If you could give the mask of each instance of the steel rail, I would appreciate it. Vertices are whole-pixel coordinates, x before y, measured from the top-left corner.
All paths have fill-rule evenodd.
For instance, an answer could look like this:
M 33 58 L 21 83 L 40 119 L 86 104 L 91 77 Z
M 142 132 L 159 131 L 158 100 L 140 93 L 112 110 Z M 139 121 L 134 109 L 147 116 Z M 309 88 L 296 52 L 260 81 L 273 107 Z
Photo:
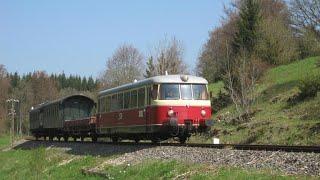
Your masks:
M 203 148 L 224 149 L 244 150 L 265 151 L 273 151 L 294 152 L 316 153 L 320 153 L 320 146 L 301 146 L 293 145 L 295 146 L 287 145 L 271 145 L 249 144 L 211 144 L 189 143 L 184 144 L 176 143 L 159 143 L 141 142 L 137 143 L 133 142 L 119 142 L 115 143 L 111 142 L 106 142 L 98 141 L 97 144 L 116 145 L 122 146 L 123 145 L 130 146 L 134 145 L 135 146 L 165 146 L 186 147 L 198 147 Z M 90 141 L 70 141 L 66 142 L 62 141 L 44 141 L 47 142 L 53 142 L 74 143 L 94 143 Z M 27 137 L 29 138 L 25 138 L 26 140 L 37 141 L 33 138 Z M 42 142 L 45 140 L 37 140 Z

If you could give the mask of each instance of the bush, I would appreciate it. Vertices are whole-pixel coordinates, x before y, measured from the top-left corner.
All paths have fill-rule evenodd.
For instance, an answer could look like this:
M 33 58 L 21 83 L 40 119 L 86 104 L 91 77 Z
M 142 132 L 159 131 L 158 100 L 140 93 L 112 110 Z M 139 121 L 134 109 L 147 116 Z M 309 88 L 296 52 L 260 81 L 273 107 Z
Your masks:
M 316 97 L 318 91 L 320 91 L 320 73 L 317 74 L 308 76 L 300 81 L 298 86 L 300 90 L 301 91 L 299 95 L 299 99 L 302 100 L 309 97 Z
M 214 113 L 218 112 L 218 111 L 232 103 L 231 99 L 229 95 L 225 93 L 220 90 L 217 96 L 218 97 L 211 97 L 211 106 L 213 110 L 212 109 L 212 113 Z

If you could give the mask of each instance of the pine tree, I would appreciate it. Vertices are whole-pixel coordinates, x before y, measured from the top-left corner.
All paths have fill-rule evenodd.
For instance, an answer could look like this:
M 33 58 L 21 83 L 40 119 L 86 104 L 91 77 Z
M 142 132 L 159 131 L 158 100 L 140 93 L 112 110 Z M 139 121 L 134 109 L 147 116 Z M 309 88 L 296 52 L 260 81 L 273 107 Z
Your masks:
M 96 84 L 92 77 L 90 76 L 87 83 L 88 83 L 88 90 L 91 91 L 95 90 L 96 88 Z
M 82 79 L 81 86 L 81 90 L 87 91 L 88 89 L 88 85 L 86 77 L 83 77 Z
M 147 68 L 145 73 L 144 76 L 146 78 L 148 78 L 156 75 L 156 74 L 155 70 L 156 71 L 153 61 L 153 57 L 151 56 L 146 63 L 147 64 Z
M 14 88 L 18 86 L 20 81 L 20 77 L 16 71 L 13 75 L 11 73 L 10 75 L 11 83 L 11 87 Z
M 236 55 L 240 52 L 239 51 L 243 50 L 249 53 L 252 53 L 258 38 L 259 38 L 258 27 L 261 20 L 260 7 L 261 9 L 259 2 L 256 0 L 244 0 L 241 5 L 240 10 L 240 18 L 237 23 L 238 32 L 235 35 L 233 45 L 234 54 Z

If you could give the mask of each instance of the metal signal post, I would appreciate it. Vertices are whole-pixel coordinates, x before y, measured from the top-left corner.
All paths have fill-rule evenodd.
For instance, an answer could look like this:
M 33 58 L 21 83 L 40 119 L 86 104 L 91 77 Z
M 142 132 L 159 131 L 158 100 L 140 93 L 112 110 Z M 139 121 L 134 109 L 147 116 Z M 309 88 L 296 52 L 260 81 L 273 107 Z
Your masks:
M 15 108 L 15 103 L 19 103 L 19 100 L 13 99 L 9 99 L 5 102 L 11 103 L 11 108 L 9 110 L 9 114 L 7 115 L 11 116 L 12 120 L 11 121 L 11 128 L 10 132 L 11 136 L 11 147 L 13 147 L 15 133 L 14 130 L 15 132 L 14 127 L 14 122 L 16 113 Z

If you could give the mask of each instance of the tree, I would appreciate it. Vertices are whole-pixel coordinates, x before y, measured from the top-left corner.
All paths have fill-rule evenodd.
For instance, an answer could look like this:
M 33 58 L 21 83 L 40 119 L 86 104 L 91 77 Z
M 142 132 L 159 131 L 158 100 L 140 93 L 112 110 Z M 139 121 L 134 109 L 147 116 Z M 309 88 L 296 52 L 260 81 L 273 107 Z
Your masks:
M 300 56 L 302 58 L 312 56 L 320 55 L 320 0 L 292 0 L 290 4 L 290 10 L 292 22 L 292 26 L 296 31 L 296 36 L 298 41 Z
M 153 56 L 150 56 L 148 59 L 147 63 L 146 61 L 147 66 L 146 71 L 144 75 L 145 78 L 148 78 L 156 75 L 157 71 L 156 73 L 156 68 L 153 61 Z
M 318 0 L 291 0 L 291 12 L 293 23 L 296 28 L 301 31 L 304 31 L 304 29 L 310 30 L 312 32 L 317 36 L 318 40 L 320 39 L 320 1 Z
M 132 82 L 136 79 L 141 79 L 143 76 L 143 71 L 144 67 L 143 62 L 143 56 L 139 51 L 138 49 L 131 45 L 124 44 L 117 48 L 113 55 L 107 60 L 106 64 L 106 68 L 101 77 L 100 76 L 101 83 L 102 81 L 104 87 L 113 87 L 121 85 L 127 83 Z
M 4 65 L 0 64 L 0 133 L 5 131 L 6 129 L 6 115 L 7 111 L 6 106 L 6 101 L 9 96 L 10 82 L 8 77 L 7 76 L 7 70 L 6 70 Z
M 257 0 L 244 0 L 240 6 L 239 19 L 237 22 L 237 25 L 238 29 L 235 35 L 233 43 L 233 54 L 236 55 L 241 51 L 247 51 L 248 53 L 252 53 L 259 37 L 259 33 L 258 29 L 261 18 L 260 9 L 260 5 Z
M 184 51 L 182 43 L 174 37 L 168 40 L 167 38 L 166 38 L 160 41 L 159 42 L 155 47 L 154 45 L 154 51 L 152 56 L 156 59 L 155 66 L 156 75 L 164 75 L 166 71 L 170 74 L 181 74 L 188 73 L 187 67 L 188 66 L 184 63 L 183 58 Z
M 33 105 L 39 104 L 44 102 L 56 99 L 58 96 L 58 92 L 57 83 L 49 78 L 46 72 L 42 71 L 37 71 L 32 74 L 31 85 L 31 89 L 32 87 L 34 98 L 33 96 L 34 103 Z

